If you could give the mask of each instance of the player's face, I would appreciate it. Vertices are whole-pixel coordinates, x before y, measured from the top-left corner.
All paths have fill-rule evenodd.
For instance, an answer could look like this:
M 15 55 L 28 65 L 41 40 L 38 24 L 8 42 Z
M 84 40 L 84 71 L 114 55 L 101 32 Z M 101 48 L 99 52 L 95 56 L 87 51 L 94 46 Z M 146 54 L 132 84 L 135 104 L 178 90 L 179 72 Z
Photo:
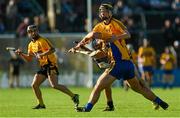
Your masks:
M 102 41 L 100 39 L 96 39 L 94 43 L 95 43 L 94 46 L 94 48 L 95 50 L 103 48 L 102 47 Z
M 28 33 L 28 37 L 31 39 L 35 39 L 38 35 L 38 31 L 36 30 L 30 30 L 26 33 Z
M 101 9 L 99 12 L 99 15 L 102 20 L 106 20 L 110 18 L 110 16 L 109 11 L 105 9 Z

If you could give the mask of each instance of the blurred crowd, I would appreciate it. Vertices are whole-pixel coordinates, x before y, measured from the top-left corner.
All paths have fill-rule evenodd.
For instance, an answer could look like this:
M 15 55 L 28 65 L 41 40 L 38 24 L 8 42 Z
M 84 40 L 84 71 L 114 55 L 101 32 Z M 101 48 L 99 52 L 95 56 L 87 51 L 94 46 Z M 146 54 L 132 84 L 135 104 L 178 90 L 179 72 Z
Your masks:
M 0 33 L 16 33 L 16 31 L 20 33 L 20 35 L 23 35 L 24 30 L 28 24 L 33 23 L 38 25 L 43 32 L 48 31 L 48 28 L 47 21 L 46 17 L 44 13 L 40 8 L 38 3 L 34 0 L 28 1 L 30 0 L 1 0 L 0 3 Z
M 98 18 L 98 6 L 103 2 L 108 2 L 112 4 L 113 4 L 114 8 L 113 13 L 114 11 L 114 16 L 120 19 L 126 23 L 128 28 L 131 30 L 129 31 L 135 32 L 134 29 L 141 29 L 145 28 L 142 24 L 141 13 L 145 13 L 151 11 L 156 11 L 154 12 L 163 11 L 173 11 L 175 12 L 180 10 L 180 0 L 124 0 L 92 0 L 92 6 L 93 24 L 96 24 L 99 19 Z M 45 1 L 43 2 L 40 0 L 1 0 L 0 3 L 0 33 L 12 32 L 16 31 L 17 27 L 22 23 L 23 23 L 25 18 L 29 18 L 29 23 L 34 23 L 39 25 L 41 31 L 44 32 L 48 32 L 49 28 L 47 16 L 47 0 L 43 0 Z M 62 32 L 85 32 L 87 27 L 86 28 L 87 22 L 87 1 L 85 0 L 60 0 L 59 5 L 55 4 L 55 9 L 54 7 L 56 14 L 56 25 L 57 31 Z M 175 16 L 173 15 L 170 20 L 174 23 L 174 18 Z M 156 28 L 160 27 L 157 24 Z

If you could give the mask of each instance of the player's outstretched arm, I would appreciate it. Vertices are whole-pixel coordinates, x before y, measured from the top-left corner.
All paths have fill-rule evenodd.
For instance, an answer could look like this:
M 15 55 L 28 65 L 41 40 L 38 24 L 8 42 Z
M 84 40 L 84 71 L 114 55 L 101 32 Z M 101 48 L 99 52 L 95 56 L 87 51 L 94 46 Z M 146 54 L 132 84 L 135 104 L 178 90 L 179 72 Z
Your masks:
M 77 49 L 78 50 L 80 48 L 84 47 L 85 45 L 89 43 L 94 39 L 101 39 L 102 37 L 101 33 L 97 32 L 92 32 L 94 31 L 90 32 L 78 43 L 77 44 L 75 47 L 71 48 L 68 52 L 70 52 L 75 53 Z M 90 49 L 89 51 L 91 51 Z
M 101 33 L 92 31 L 93 32 L 89 32 L 77 45 L 73 48 L 77 49 L 89 43 L 94 39 L 101 39 L 102 37 Z
M 23 59 L 27 62 L 33 61 L 32 60 L 33 55 L 32 57 L 32 55 L 23 53 L 22 50 L 18 49 L 14 52 L 17 54 Z
M 53 47 L 50 48 L 50 49 L 45 52 L 41 53 L 38 53 L 39 58 L 41 58 L 41 57 L 49 55 L 55 52 L 55 48 Z
M 108 37 L 108 41 L 113 42 L 116 40 L 123 39 L 127 39 L 131 37 L 130 33 L 126 30 L 125 29 L 123 34 L 115 35 L 113 33 L 112 37 L 111 35 L 109 39 Z

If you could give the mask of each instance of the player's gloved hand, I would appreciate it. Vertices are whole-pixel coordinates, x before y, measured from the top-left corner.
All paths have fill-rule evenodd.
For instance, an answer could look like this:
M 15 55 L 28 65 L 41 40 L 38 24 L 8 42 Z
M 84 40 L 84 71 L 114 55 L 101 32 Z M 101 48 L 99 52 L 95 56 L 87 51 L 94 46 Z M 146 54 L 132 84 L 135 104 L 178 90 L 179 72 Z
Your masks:
M 41 59 L 42 57 L 40 53 L 34 53 L 34 54 L 37 59 Z
M 76 49 L 74 47 L 69 50 L 67 51 L 71 53 L 76 53 Z
M 21 49 L 17 49 L 16 51 L 15 49 L 15 53 L 19 55 L 22 54 L 22 50 Z
M 40 59 L 41 57 L 39 53 L 37 53 L 36 58 Z
M 85 45 L 87 43 L 80 41 L 82 42 L 80 42 L 73 48 L 76 50 L 77 50 Z

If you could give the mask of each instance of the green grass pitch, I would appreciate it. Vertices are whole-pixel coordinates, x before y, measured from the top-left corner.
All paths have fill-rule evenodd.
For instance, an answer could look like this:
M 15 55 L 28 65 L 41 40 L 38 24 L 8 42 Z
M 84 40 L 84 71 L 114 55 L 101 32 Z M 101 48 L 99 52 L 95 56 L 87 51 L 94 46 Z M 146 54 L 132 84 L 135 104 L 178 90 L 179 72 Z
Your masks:
M 130 90 L 127 92 L 120 88 L 112 88 L 115 107 L 115 111 L 111 112 L 104 112 L 102 111 L 106 105 L 106 100 L 103 92 L 98 102 L 94 107 L 92 111 L 87 113 L 80 112 L 76 112 L 73 108 L 73 103 L 69 97 L 61 92 L 54 90 L 50 88 L 41 88 L 43 95 L 44 101 L 47 108 L 42 110 L 36 110 L 30 109 L 36 104 L 36 100 L 31 88 L 23 88 L 21 89 L 0 89 L 0 117 L 180 117 L 180 88 L 175 88 L 171 90 L 153 89 L 155 93 L 167 102 L 168 102 L 170 106 L 168 110 L 158 109 L 160 110 L 153 110 L 151 102 L 145 99 L 140 95 Z M 82 106 L 87 102 L 91 89 L 85 88 L 69 88 L 74 92 L 80 94 L 80 106 Z

